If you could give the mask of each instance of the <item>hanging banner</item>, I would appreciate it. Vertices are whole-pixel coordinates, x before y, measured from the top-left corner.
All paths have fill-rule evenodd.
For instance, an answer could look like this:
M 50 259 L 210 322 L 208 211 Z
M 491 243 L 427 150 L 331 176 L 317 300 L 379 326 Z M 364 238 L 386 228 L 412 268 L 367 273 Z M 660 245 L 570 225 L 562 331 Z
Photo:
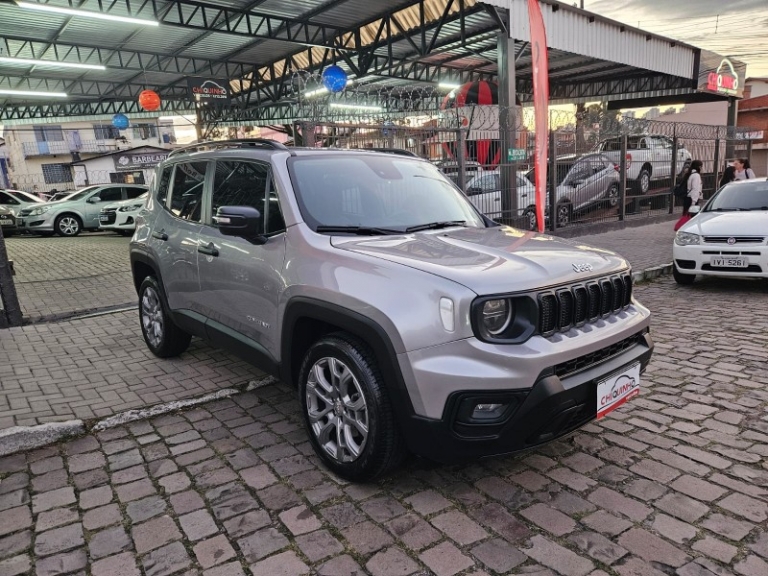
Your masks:
M 535 125 L 536 129 L 534 170 L 535 174 L 535 200 L 538 231 L 543 233 L 545 226 L 545 220 L 547 196 L 547 161 L 548 127 L 549 86 L 548 71 L 548 58 L 545 26 L 538 0 L 528 0 L 528 6 L 530 25 L 530 37 L 532 62 Z M 554 218 L 554 206 L 551 211 Z

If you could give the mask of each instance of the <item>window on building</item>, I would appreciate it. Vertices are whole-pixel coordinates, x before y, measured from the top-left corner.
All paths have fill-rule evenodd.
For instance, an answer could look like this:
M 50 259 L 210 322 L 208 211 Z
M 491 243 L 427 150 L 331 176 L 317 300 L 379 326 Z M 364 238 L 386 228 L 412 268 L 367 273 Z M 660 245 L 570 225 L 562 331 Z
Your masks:
M 119 130 L 111 125 L 93 125 L 93 129 L 96 140 L 101 140 L 114 139 L 120 136 Z
M 42 168 L 45 184 L 69 183 L 73 182 L 73 179 L 70 166 L 69 164 L 62 164 L 59 163 L 55 164 L 42 164 Z
M 155 124 L 143 123 L 141 124 L 135 124 L 132 126 L 133 134 L 133 139 L 142 139 L 157 138 L 158 133 L 157 131 L 157 127 Z
M 35 138 L 37 142 L 43 142 L 64 141 L 64 135 L 61 126 L 47 126 L 43 127 L 34 127 Z

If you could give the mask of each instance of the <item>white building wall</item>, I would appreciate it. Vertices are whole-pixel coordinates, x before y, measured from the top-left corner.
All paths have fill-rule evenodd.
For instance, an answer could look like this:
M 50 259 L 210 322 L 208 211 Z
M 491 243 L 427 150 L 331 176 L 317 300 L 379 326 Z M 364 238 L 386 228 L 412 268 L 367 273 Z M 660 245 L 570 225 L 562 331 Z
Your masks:
M 89 159 L 106 153 L 144 146 L 154 146 L 164 148 L 172 148 L 175 141 L 172 124 L 168 122 L 161 123 L 156 118 L 138 120 L 135 124 L 150 124 L 155 126 L 156 136 L 142 134 L 142 130 L 131 127 L 120 132 L 121 139 L 105 138 L 94 130 L 94 125 L 111 125 L 109 121 L 93 122 L 77 122 L 57 124 L 41 124 L 40 127 L 50 131 L 57 126 L 61 128 L 61 140 L 38 143 L 33 126 L 29 125 L 6 127 L 4 135 L 10 161 L 9 172 L 10 180 L 21 189 L 34 192 L 72 189 L 82 184 L 73 178 L 72 182 L 55 182 L 47 181 L 43 170 L 43 164 L 70 164 Z M 94 176 L 102 180 L 105 173 L 109 183 L 109 172 L 115 172 L 111 157 L 108 157 L 109 170 L 94 170 Z M 82 173 L 83 168 L 72 168 L 73 174 Z

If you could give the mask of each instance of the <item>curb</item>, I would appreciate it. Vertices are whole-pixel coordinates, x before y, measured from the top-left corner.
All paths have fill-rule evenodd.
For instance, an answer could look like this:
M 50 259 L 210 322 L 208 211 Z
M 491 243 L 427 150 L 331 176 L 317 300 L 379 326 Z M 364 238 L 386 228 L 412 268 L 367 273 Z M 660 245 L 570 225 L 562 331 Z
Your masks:
M 90 433 L 102 431 L 129 423 L 189 408 L 212 401 L 224 399 L 279 382 L 274 377 L 268 376 L 258 380 L 251 380 L 241 389 L 227 388 L 198 397 L 165 403 L 145 408 L 130 410 L 101 419 L 90 425 L 82 420 L 49 423 L 33 426 L 15 426 L 0 431 L 0 457 L 39 448 Z
M 671 263 L 666 264 L 646 269 L 632 274 L 632 278 L 634 283 L 650 281 L 660 277 L 672 274 L 672 270 L 673 264 Z

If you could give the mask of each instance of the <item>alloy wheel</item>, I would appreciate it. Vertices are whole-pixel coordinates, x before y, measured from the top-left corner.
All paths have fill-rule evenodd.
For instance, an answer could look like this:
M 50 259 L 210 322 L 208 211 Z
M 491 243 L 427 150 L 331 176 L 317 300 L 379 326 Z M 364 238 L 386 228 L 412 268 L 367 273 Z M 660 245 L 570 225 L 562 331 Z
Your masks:
M 76 235 L 79 231 L 79 223 L 75 217 L 65 216 L 60 220 L 59 225 L 59 229 L 61 233 L 67 236 L 72 236 Z
M 162 308 L 158 294 L 153 288 L 147 287 L 144 291 L 141 303 L 141 322 L 148 339 L 153 348 L 159 348 L 162 343 L 164 332 L 164 325 Z
M 619 190 L 618 186 L 614 184 L 609 188 L 608 193 L 608 198 L 610 207 L 614 207 L 618 205 Z
M 563 227 L 567 226 L 570 222 L 570 207 L 566 204 L 565 204 L 558 207 L 557 214 L 557 222 L 559 227 Z
M 326 357 L 318 360 L 309 371 L 306 389 L 306 405 L 311 428 L 318 442 L 331 458 L 339 462 L 355 462 L 365 447 L 369 432 L 369 416 L 366 402 L 358 380 L 347 365 L 337 358 Z

